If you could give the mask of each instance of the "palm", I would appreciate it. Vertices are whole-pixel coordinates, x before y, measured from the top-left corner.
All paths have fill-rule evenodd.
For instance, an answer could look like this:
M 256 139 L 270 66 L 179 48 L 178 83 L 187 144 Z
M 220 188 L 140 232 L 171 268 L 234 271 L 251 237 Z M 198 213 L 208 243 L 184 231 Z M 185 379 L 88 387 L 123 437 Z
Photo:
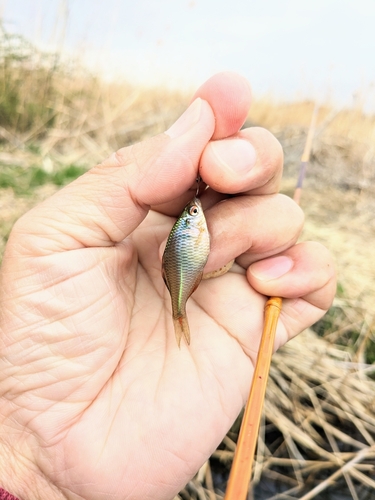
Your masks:
M 171 483 L 171 493 L 184 484 L 214 448 L 242 406 L 252 372 L 252 365 L 235 337 L 251 339 L 251 331 L 245 331 L 245 325 L 251 325 L 256 336 L 259 332 L 250 304 L 263 301 L 250 287 L 244 275 L 232 273 L 204 282 L 187 304 L 193 342 L 189 348 L 184 344 L 178 349 L 174 336 L 170 310 L 170 297 L 161 278 L 159 248 L 173 223 L 169 217 L 151 212 L 132 236 L 132 241 L 114 247 L 75 250 L 75 257 L 58 254 L 47 258 L 50 271 L 48 279 L 64 265 L 68 278 L 51 288 L 42 282 L 40 292 L 41 301 L 48 304 L 48 310 L 42 308 L 38 322 L 34 323 L 34 332 L 44 331 L 43 337 L 57 334 L 59 344 L 39 345 L 38 353 L 46 369 L 29 377 L 30 385 L 27 402 L 33 401 L 38 412 L 31 426 L 42 442 L 56 443 L 45 451 L 46 472 L 58 484 L 85 498 L 123 498 L 124 492 L 136 487 L 140 497 L 139 484 L 146 484 L 149 492 L 150 484 Z M 53 310 L 57 320 L 47 327 L 43 326 Z M 67 298 L 74 305 L 69 315 L 65 315 Z M 23 298 L 19 303 L 21 309 L 33 297 Z M 51 384 L 51 377 L 58 377 L 58 383 Z M 146 447 L 147 453 L 138 445 L 141 441 Z M 34 384 L 33 376 L 38 377 L 38 388 Z M 151 498 L 159 498 L 156 490 Z M 238 373 L 243 381 L 239 385 Z M 152 463 L 152 475 L 148 472 Z M 66 356 L 62 363 L 61 353 Z

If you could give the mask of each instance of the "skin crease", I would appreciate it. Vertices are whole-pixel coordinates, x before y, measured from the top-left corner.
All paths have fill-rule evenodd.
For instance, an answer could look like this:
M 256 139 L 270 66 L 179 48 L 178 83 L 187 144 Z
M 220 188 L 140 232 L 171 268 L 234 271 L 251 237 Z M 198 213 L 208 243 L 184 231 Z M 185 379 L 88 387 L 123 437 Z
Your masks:
M 245 79 L 233 73 L 221 73 L 208 80 L 196 93 L 187 113 L 166 133 L 116 152 L 107 160 L 24 215 L 14 226 L 5 252 L 0 278 L 0 484 L 22 500 L 67 499 L 104 500 L 171 500 L 218 446 L 247 399 L 262 328 L 263 308 L 267 295 L 279 295 L 285 298 L 276 338 L 275 349 L 320 318 L 332 302 L 335 290 L 335 271 L 329 251 L 315 243 L 296 244 L 304 220 L 301 210 L 288 198 L 277 194 L 282 170 L 282 150 L 274 137 L 262 129 L 254 128 L 239 132 L 251 105 L 251 90 Z M 201 196 L 211 237 L 211 253 L 204 272 L 214 271 L 236 257 L 234 267 L 224 276 L 203 281 L 186 306 L 192 338 L 190 348 L 183 341 L 179 350 L 174 337 L 169 294 L 161 278 L 161 255 L 174 220 L 194 194 L 198 170 L 204 182 L 212 187 Z M 274 273 L 290 261 L 290 271 L 277 278 Z M 268 265 L 274 276 L 261 278 Z M 223 143 L 216 149 L 211 136 Z M 232 156 L 238 158 L 234 165 L 228 165 Z M 286 259 L 271 260 L 276 255 Z

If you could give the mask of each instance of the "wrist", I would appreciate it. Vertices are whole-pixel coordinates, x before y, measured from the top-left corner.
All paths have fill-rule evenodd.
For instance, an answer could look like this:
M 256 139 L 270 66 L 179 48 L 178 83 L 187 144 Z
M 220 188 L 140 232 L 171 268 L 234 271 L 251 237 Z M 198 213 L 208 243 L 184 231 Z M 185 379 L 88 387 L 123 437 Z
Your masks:
M 4 440 L 4 432 L 0 438 L 0 488 L 11 494 L 18 500 L 66 500 L 66 498 L 56 486 L 51 483 L 33 461 L 28 458 L 26 453 L 20 452 L 16 445 L 12 442 L 12 446 L 8 441 L 8 435 Z M 6 426 L 2 425 L 2 429 L 6 429 Z M 10 496 L 9 500 L 13 500 Z

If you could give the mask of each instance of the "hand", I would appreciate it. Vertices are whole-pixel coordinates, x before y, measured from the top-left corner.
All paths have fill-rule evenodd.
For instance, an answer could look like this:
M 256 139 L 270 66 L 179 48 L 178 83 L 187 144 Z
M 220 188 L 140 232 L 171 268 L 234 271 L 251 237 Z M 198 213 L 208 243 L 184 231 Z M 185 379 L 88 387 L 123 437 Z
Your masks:
M 259 127 L 239 131 L 248 113 L 251 97 L 249 84 L 239 75 L 224 73 L 212 77 L 197 92 L 189 109 L 166 133 L 121 150 L 22 217 L 14 227 L 5 252 L 1 276 L 0 399 L 0 484 L 22 499 L 151 500 L 171 499 L 213 452 L 237 416 L 247 398 L 262 329 L 263 309 L 267 294 L 285 297 L 276 339 L 276 349 L 321 317 L 333 299 L 336 278 L 329 251 L 315 243 L 296 244 L 303 222 L 302 212 L 291 199 L 277 194 L 282 171 L 282 151 L 274 136 Z M 205 272 L 213 271 L 236 257 L 236 262 L 229 273 L 203 282 L 187 303 L 187 312 L 192 336 L 190 348 L 183 341 L 179 350 L 174 335 L 169 294 L 161 278 L 161 257 L 166 238 L 176 217 L 195 193 L 198 168 L 204 182 L 211 187 L 201 196 L 213 244 Z

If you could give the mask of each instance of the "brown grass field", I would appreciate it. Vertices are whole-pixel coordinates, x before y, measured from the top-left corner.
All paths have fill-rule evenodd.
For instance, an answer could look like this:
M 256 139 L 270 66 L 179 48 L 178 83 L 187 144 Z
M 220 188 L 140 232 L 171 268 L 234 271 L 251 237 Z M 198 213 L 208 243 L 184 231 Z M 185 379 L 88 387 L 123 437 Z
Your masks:
M 373 254 L 375 243 L 375 117 L 364 114 L 361 109 L 335 109 L 329 105 L 320 107 L 316 133 L 301 202 L 307 219 L 301 240 L 312 239 L 324 243 L 335 256 L 339 281 L 337 297 L 326 317 L 274 355 L 249 499 L 349 499 L 360 500 L 374 498 L 375 493 L 375 261 Z M 15 220 L 32 206 L 119 148 L 165 130 L 186 106 L 189 96 L 160 89 L 136 88 L 125 82 L 110 85 L 76 67 L 68 68 L 45 62 L 44 56 L 24 47 L 25 58 L 21 61 L 3 59 L 0 87 L 0 255 Z M 282 191 L 292 195 L 298 174 L 298 168 L 314 104 L 310 102 L 277 103 L 268 98 L 254 102 L 247 124 L 265 126 L 277 136 L 283 146 L 285 155 L 285 172 Z M 222 499 L 239 429 L 239 418 L 216 452 L 175 500 L 212 500 Z

